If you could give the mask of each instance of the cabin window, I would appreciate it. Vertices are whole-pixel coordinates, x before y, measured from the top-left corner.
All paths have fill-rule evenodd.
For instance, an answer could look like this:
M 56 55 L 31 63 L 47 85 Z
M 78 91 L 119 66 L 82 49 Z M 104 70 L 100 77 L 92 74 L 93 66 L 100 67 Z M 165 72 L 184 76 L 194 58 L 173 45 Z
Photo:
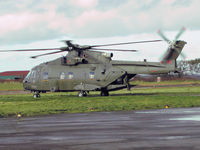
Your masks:
M 89 75 L 89 76 L 90 79 L 94 79 L 95 77 L 95 73 L 94 72 L 90 72 Z
M 65 79 L 65 73 L 63 72 L 61 73 L 60 74 L 60 78 L 61 80 Z
M 48 79 L 48 72 L 44 72 L 43 75 L 43 79 L 46 80 Z
M 68 79 L 72 79 L 74 76 L 73 72 L 69 72 L 68 75 Z

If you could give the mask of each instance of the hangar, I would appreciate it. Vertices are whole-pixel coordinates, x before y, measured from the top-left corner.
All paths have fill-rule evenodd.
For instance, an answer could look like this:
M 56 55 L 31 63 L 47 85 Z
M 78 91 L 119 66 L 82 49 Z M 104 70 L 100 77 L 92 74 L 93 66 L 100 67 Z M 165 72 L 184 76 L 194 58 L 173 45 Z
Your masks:
M 7 71 L 5 72 L 1 72 L 0 75 L 0 80 L 23 80 L 29 72 L 30 71 Z

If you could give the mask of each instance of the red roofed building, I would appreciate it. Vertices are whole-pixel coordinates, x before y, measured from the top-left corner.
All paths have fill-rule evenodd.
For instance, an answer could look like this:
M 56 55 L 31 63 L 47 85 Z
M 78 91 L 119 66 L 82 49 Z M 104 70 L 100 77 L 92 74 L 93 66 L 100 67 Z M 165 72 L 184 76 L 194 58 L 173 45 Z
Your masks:
M 3 80 L 13 80 L 24 79 L 29 72 L 30 71 L 7 71 L 5 72 L 1 72 L 0 75 L 0 79 Z

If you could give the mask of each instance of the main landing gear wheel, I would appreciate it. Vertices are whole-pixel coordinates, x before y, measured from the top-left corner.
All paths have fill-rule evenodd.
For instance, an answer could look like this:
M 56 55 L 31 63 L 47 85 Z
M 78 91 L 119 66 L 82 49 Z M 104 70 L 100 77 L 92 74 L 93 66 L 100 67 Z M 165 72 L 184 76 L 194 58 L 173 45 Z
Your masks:
M 109 96 L 109 92 L 107 90 L 103 90 L 103 92 L 102 90 L 100 95 L 103 96 Z
M 40 92 L 36 91 L 35 93 L 34 91 L 33 97 L 36 98 L 40 98 Z
M 79 97 L 86 97 L 87 95 L 86 91 L 80 91 L 78 94 Z

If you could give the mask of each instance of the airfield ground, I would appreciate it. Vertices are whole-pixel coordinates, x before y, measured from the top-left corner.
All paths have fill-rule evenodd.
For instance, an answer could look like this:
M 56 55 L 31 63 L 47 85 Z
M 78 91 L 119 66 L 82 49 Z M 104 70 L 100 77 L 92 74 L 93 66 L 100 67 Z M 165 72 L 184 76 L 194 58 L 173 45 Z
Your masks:
M 200 108 L 180 108 L 178 109 L 169 109 L 134 111 L 101 112 L 70 114 L 63 114 L 35 117 L 28 117 L 20 119 L 12 118 L 0 118 L 0 149 L 5 150 L 81 150 L 147 150 L 200 150 L 200 128 L 199 124 L 200 118 Z
M 200 118 L 200 86 L 199 82 L 188 81 L 184 83 L 178 81 L 174 82 L 148 83 L 143 83 L 130 91 L 125 90 L 110 92 L 111 96 L 105 97 L 100 97 L 98 92 L 91 92 L 89 96 L 81 98 L 77 97 L 77 92 L 61 93 L 50 93 L 42 94 L 40 99 L 34 99 L 30 93 L 22 92 L 22 86 L 18 83 L 6 83 L 0 86 L 0 144 L 0 149 L 24 150 L 27 149 L 55 149 L 64 150 L 68 149 L 73 150 L 100 150 L 107 149 L 114 150 L 151 149 L 156 150 L 160 149 L 181 150 L 195 150 L 200 149 L 200 128 L 199 124 Z M 21 112 L 22 118 L 16 117 L 19 112 Z M 192 108 L 174 108 L 176 107 L 194 107 Z M 164 108 L 169 105 L 169 109 Z
M 91 92 L 89 96 L 81 98 L 77 97 L 77 92 L 61 93 L 51 93 L 41 94 L 41 98 L 37 99 L 37 100 L 32 97 L 32 94 L 22 92 L 22 85 L 18 83 L 4 83 L 0 84 L 0 94 L 0 117 L 15 117 L 20 112 L 24 118 L 24 116 L 34 116 L 54 114 L 67 113 L 74 113 L 108 111 L 118 111 L 122 110 L 125 111 L 136 110 L 157 109 L 161 109 L 168 105 L 170 109 L 171 108 L 184 107 L 200 107 L 200 88 L 199 81 L 168 81 L 164 82 L 157 83 L 147 82 L 138 82 L 139 86 L 134 89 L 130 91 L 124 90 L 119 91 L 111 92 L 109 97 L 100 97 L 98 92 Z

